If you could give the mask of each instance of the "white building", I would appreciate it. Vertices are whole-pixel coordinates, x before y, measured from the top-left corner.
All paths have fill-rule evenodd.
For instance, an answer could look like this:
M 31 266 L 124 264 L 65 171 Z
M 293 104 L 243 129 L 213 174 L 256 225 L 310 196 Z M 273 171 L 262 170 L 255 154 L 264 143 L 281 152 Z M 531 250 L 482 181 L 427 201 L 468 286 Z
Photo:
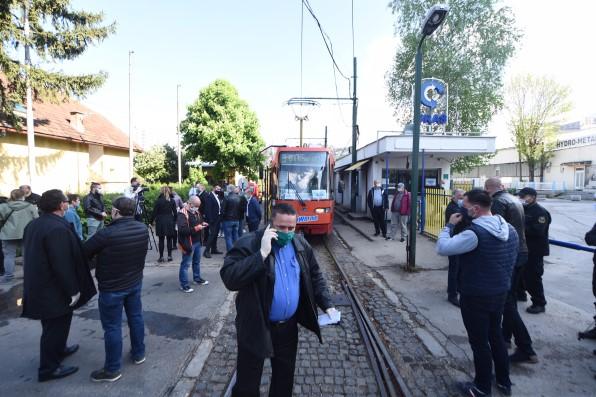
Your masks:
M 596 115 L 582 121 L 578 121 L 561 125 L 557 137 L 557 142 L 553 157 L 549 161 L 544 171 L 542 184 L 540 182 L 540 169 L 535 169 L 535 187 L 539 190 L 566 191 L 596 189 Z M 495 156 L 488 165 L 476 168 L 467 173 L 455 176 L 460 177 L 477 179 L 479 183 L 490 176 L 499 176 L 503 182 L 515 187 L 528 184 L 529 176 L 529 170 L 526 162 L 520 162 L 517 150 L 513 147 L 498 149 Z
M 397 183 L 403 182 L 410 191 L 411 169 L 412 135 L 401 132 L 393 132 L 372 142 L 357 150 L 357 162 L 353 165 L 351 154 L 337 159 L 335 165 L 335 178 L 334 182 L 336 203 L 350 207 L 351 195 L 350 176 L 351 172 L 357 172 L 357 211 L 366 212 L 366 196 L 375 179 L 389 185 L 389 193 L 392 194 Z M 442 187 L 449 188 L 451 179 L 450 163 L 454 158 L 466 155 L 488 154 L 495 152 L 495 137 L 479 134 L 463 134 L 453 133 L 449 135 L 421 135 L 420 140 L 419 169 L 421 182 L 424 168 L 424 182 L 426 187 Z

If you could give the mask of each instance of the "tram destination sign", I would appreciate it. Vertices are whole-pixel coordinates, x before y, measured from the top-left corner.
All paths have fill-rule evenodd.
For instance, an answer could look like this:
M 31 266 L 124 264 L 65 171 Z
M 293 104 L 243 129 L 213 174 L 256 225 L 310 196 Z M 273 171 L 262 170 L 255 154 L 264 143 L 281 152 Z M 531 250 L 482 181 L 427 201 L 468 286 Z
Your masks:
M 586 135 L 577 137 L 563 138 L 565 139 L 559 138 L 557 142 L 555 150 L 559 150 L 577 147 L 592 145 L 596 145 L 596 134 Z

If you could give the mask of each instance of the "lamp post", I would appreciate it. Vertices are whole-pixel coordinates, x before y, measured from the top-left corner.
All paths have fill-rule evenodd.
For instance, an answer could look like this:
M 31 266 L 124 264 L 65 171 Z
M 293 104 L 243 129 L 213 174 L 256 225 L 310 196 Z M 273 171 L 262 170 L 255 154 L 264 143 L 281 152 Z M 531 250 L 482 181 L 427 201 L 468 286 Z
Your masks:
M 181 141 L 179 124 L 179 92 L 182 84 L 177 84 L 177 96 L 176 119 L 177 142 L 178 172 L 178 187 L 181 188 L 182 179 L 182 175 L 181 152 Z
M 319 106 L 318 102 L 314 100 L 305 98 L 292 98 L 285 103 L 290 106 L 291 106 L 296 118 L 300 123 L 299 132 L 299 146 L 302 147 L 303 143 L 303 122 L 308 120 L 308 116 L 310 112 L 314 107 Z
M 130 50 L 128 53 L 129 65 L 128 63 L 129 68 L 128 95 L 128 115 L 129 149 L 129 181 L 133 177 L 134 173 L 133 168 L 133 155 L 134 157 L 133 148 L 133 144 L 132 121 L 131 95 L 131 75 L 132 71 L 131 64 L 131 58 L 134 51 Z
M 421 25 L 421 37 L 417 47 L 415 62 L 414 107 L 412 158 L 411 193 L 410 226 L 409 235 L 409 244 L 408 269 L 413 270 L 416 264 L 416 246 L 417 224 L 417 213 L 418 179 L 419 175 L 418 168 L 418 163 L 420 132 L 420 106 L 422 70 L 422 46 L 426 37 L 430 36 L 444 21 L 449 11 L 449 6 L 440 4 L 432 7 L 428 10 Z

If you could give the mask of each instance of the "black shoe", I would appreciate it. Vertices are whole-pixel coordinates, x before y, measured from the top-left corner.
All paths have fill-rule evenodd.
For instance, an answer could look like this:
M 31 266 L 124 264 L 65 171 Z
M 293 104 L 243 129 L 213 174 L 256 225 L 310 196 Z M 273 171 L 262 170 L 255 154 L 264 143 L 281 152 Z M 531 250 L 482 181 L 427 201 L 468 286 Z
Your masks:
M 472 382 L 465 382 L 463 383 L 459 383 L 458 386 L 459 390 L 461 391 L 464 396 L 472 397 L 491 396 L 491 393 L 485 393 L 478 389 L 476 385 Z
M 452 304 L 457 307 L 460 307 L 460 303 L 458 297 L 456 296 L 450 296 L 452 297 L 448 297 L 448 301 Z
M 91 376 L 91 380 L 95 382 L 114 382 L 120 379 L 122 376 L 121 372 L 109 372 L 102 368 L 102 369 L 92 372 Z
M 160 257 L 157 262 L 160 263 L 164 263 L 165 261 L 163 257 Z
M 193 290 L 190 286 L 183 286 L 185 287 L 180 287 L 180 290 L 185 293 L 190 293 L 194 292 L 194 288 Z
M 584 332 L 579 332 L 578 337 L 578 339 L 596 339 L 596 327 Z
M 521 302 L 527 302 L 528 298 L 527 300 L 527 295 L 525 294 L 523 295 L 519 295 L 517 296 L 517 300 Z
M 378 232 L 376 233 L 374 233 L 374 235 L 375 237 L 380 235 L 380 233 Z
M 193 281 L 195 284 L 200 285 L 208 285 L 209 283 L 210 282 L 201 278 L 198 279 Z
M 41 375 L 38 376 L 38 382 L 45 382 L 51 380 L 63 378 L 72 374 L 78 371 L 78 367 L 74 366 L 59 366 L 56 370 L 49 374 Z
M 79 345 L 77 344 L 73 344 L 75 345 L 67 346 L 62 353 L 62 359 L 63 359 L 75 353 L 79 350 Z
M 529 354 L 522 352 L 518 349 L 516 349 L 516 350 L 513 354 L 509 356 L 510 363 L 514 364 L 521 363 L 529 363 L 533 364 L 538 363 L 538 358 L 536 354 Z
M 211 254 L 223 254 L 223 252 L 215 250 L 213 250 L 212 249 Z
M 172 256 L 168 256 L 168 260 L 167 258 L 168 262 L 174 261 L 173 260 Z
M 525 310 L 529 313 L 534 314 L 544 313 L 545 311 L 545 306 L 534 305 L 534 304 L 529 307 Z
M 406 239 L 402 238 L 401 237 L 400 242 L 404 242 L 405 240 Z
M 505 396 L 510 396 L 512 395 L 511 386 L 501 385 L 503 384 L 496 383 L 496 386 L 500 393 Z
M 211 258 L 211 253 L 210 255 L 209 251 L 205 250 L 207 251 L 204 251 L 203 256 L 206 258 Z

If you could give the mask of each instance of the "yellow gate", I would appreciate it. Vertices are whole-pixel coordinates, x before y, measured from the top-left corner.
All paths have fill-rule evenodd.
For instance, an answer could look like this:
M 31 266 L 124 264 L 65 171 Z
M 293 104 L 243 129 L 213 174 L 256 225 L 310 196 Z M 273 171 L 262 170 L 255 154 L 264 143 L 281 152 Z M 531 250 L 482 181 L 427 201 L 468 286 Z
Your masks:
M 450 192 L 440 188 L 425 188 L 425 194 L 424 219 L 425 219 L 423 232 L 429 236 L 436 239 L 439 233 L 445 225 L 445 220 L 444 218 L 445 210 L 451 198 Z

